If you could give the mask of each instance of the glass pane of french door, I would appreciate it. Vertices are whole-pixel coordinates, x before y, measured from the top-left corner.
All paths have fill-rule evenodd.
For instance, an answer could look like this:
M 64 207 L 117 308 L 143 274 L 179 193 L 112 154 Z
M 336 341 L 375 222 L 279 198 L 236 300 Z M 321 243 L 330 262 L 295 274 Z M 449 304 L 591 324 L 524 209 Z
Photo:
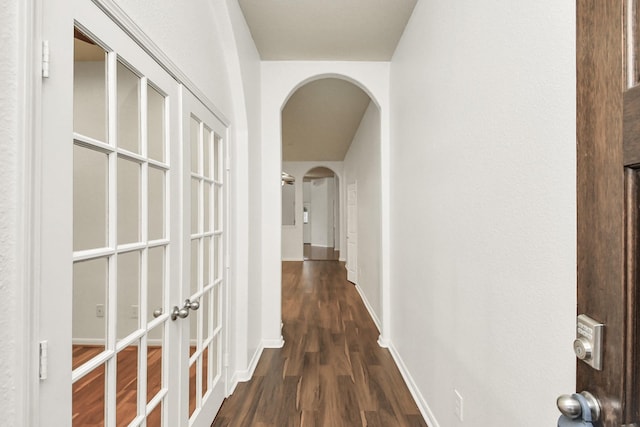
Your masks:
M 170 411 L 172 387 L 171 378 L 177 376 L 177 362 L 173 369 L 168 362 L 179 360 L 169 338 L 176 335 L 177 327 L 171 328 L 169 301 L 179 293 L 179 275 L 174 271 L 180 260 L 176 258 L 169 222 L 176 185 L 171 185 L 176 173 L 172 168 L 179 140 L 171 127 L 177 129 L 178 111 L 178 84 L 94 6 L 83 6 L 87 19 L 77 15 L 74 34 L 73 79 L 73 154 L 72 361 L 72 426 L 177 426 Z
M 189 391 L 188 410 L 191 426 L 199 426 L 211 421 L 224 399 L 226 381 L 222 367 L 224 348 L 224 295 L 226 283 L 226 232 L 224 228 L 227 204 L 225 199 L 227 190 L 225 167 L 226 128 L 207 108 L 189 93 L 185 91 L 183 98 L 183 106 L 185 125 L 185 167 L 188 172 L 188 205 L 190 210 L 189 223 L 184 226 L 191 231 L 188 247 L 189 267 L 187 293 L 190 301 L 198 301 L 199 309 L 190 315 L 189 329 L 188 362 Z

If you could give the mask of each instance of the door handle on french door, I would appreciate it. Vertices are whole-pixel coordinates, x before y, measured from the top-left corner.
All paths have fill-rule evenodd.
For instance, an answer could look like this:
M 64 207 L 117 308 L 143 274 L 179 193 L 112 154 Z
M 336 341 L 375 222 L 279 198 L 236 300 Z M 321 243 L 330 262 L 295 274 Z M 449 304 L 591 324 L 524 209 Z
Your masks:
M 178 306 L 174 306 L 171 313 L 171 320 L 174 321 L 178 319 L 176 318 L 184 318 L 188 317 L 189 313 L 189 309 L 187 308 L 179 308 Z
M 163 313 L 163 312 L 162 308 L 159 308 L 153 311 L 153 317 L 156 318 L 160 317 Z
M 171 318 L 174 322 L 178 318 L 185 318 L 189 316 L 190 310 L 198 310 L 200 306 L 199 301 L 191 301 L 188 299 L 186 299 L 183 307 L 179 308 L 178 306 L 174 306 L 171 313 Z
M 193 310 L 198 310 L 200 306 L 199 301 L 195 300 L 196 301 L 191 301 L 188 299 L 185 300 L 184 308 L 187 308 Z

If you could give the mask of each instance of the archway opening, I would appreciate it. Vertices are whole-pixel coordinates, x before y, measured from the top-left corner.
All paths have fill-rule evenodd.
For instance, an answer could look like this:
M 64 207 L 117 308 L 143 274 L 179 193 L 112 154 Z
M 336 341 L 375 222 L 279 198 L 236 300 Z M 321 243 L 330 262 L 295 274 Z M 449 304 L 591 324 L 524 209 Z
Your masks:
M 303 177 L 303 215 L 302 219 L 303 237 L 303 260 L 339 260 L 340 246 L 340 195 L 339 178 L 332 169 L 324 167 L 315 167 L 308 171 Z
M 283 218 L 294 209 L 293 219 L 282 223 L 282 261 L 299 261 L 324 257 L 346 261 L 346 237 L 344 223 L 346 214 L 343 209 L 345 193 L 344 162 L 365 115 L 369 109 L 379 110 L 377 104 L 366 91 L 357 84 L 346 78 L 331 75 L 318 77 L 303 82 L 289 95 L 281 110 L 282 152 L 282 170 L 295 177 L 295 189 L 283 188 Z M 309 198 L 312 194 L 311 187 L 316 193 L 325 192 L 321 197 L 332 199 L 330 206 L 323 202 L 320 214 L 309 211 L 319 209 L 318 205 L 311 207 Z M 317 167 L 325 167 L 333 176 L 310 176 L 305 180 L 305 175 Z M 369 147 L 374 154 L 379 152 L 380 140 Z M 379 113 L 374 126 L 380 128 Z M 331 183 L 331 191 L 325 189 Z M 306 214 L 307 224 L 303 221 Z M 288 200 L 286 207 L 284 199 Z
M 350 80 L 330 76 L 304 82 L 291 93 L 281 110 L 282 154 L 282 170 L 295 177 L 295 196 L 293 201 L 295 212 L 294 225 L 282 225 L 282 261 L 310 261 L 320 258 L 344 261 L 348 280 L 357 285 L 379 327 L 382 316 L 382 214 L 381 210 L 382 166 L 381 112 L 377 102 L 362 88 Z M 323 199 L 320 215 L 320 225 L 314 222 L 318 219 L 317 204 L 311 201 L 315 189 Z M 321 170 L 324 174 L 314 175 Z

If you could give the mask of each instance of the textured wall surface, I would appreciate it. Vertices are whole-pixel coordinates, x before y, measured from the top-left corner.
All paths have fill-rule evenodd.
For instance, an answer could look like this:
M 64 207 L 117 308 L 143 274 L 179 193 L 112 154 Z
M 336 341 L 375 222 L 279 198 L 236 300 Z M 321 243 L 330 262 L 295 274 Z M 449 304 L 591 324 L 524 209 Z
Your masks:
M 238 302 L 236 306 L 236 346 L 237 369 L 244 371 L 261 346 L 261 305 L 262 301 L 260 259 L 260 233 L 261 217 L 254 212 L 259 211 L 261 202 L 260 182 L 261 142 L 261 101 L 260 58 L 237 0 L 226 0 L 229 22 L 232 32 L 233 42 L 226 44 L 227 64 L 229 68 L 229 79 L 232 87 L 236 121 L 233 125 L 235 136 L 234 147 L 236 160 L 232 166 L 235 170 L 234 179 L 237 212 L 235 213 L 237 244 L 235 297 Z
M 0 355 L 0 415 L 3 425 L 20 425 L 17 413 L 17 386 L 20 373 L 17 357 L 19 331 L 16 326 L 16 295 L 18 290 L 16 256 L 18 248 L 16 240 L 17 196 L 16 192 L 18 172 L 17 166 L 18 138 L 17 123 L 18 83 L 17 75 L 18 69 L 17 2 L 10 0 L 0 0 L 0 46 L 2 46 L 2 60 L 0 60 L 0 154 L 0 218 L 0 298 L 3 308 L 0 312 L 0 341 L 2 348 Z
M 458 2 L 422 0 L 417 5 L 392 62 L 392 340 L 439 425 L 448 427 L 462 425 L 455 415 L 454 388 L 464 397 L 464 425 L 477 427 L 504 426 L 536 427 L 556 425 L 555 397 L 574 390 L 575 360 L 571 350 L 575 324 L 576 284 L 575 117 L 575 1 L 544 0 L 530 3 L 490 0 Z
M 227 69 L 220 31 L 215 19 L 215 13 L 226 13 L 224 9 L 218 10 L 220 0 L 213 2 L 206 0 L 194 0 L 187 2 L 177 2 L 173 0 L 115 0 L 136 23 L 169 57 L 213 102 L 224 114 L 230 116 L 232 109 L 232 98 L 227 76 Z

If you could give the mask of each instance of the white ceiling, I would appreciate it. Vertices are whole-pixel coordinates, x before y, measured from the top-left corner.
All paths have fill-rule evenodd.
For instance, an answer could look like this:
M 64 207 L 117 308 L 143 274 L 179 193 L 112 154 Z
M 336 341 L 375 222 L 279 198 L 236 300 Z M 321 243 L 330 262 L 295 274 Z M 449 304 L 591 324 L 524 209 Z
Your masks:
M 337 60 L 360 61 L 389 61 L 403 32 L 417 0 L 238 0 L 262 60 Z
M 283 109 L 282 116 L 282 137 L 283 161 L 342 161 L 348 149 L 363 116 L 370 101 L 369 96 L 358 87 L 351 83 L 340 79 L 331 78 L 311 82 L 297 90 L 291 97 Z
M 390 61 L 412 12 L 417 0 L 238 0 L 262 60 L 324 60 L 347 61 Z M 290 99 L 282 112 L 283 161 L 342 161 L 348 149 L 370 100 L 364 92 L 353 84 L 337 79 L 325 79 L 309 83 L 298 90 Z

